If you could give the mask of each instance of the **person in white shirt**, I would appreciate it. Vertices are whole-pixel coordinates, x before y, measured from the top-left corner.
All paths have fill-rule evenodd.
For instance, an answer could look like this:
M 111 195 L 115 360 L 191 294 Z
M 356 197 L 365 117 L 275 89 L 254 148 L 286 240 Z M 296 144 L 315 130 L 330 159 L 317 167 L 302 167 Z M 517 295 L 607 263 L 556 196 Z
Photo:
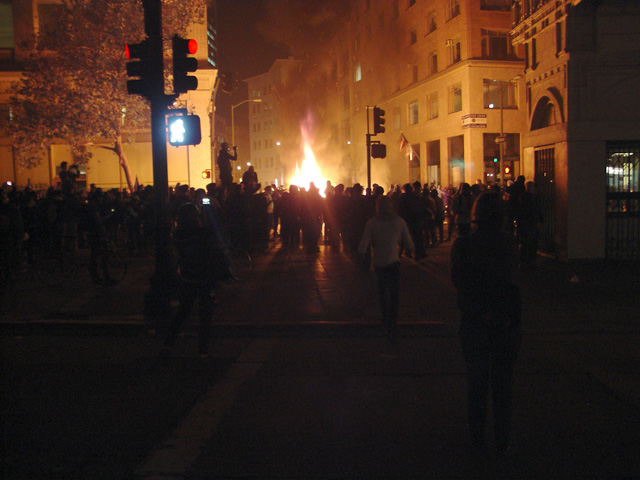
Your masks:
M 396 331 L 396 324 L 399 310 L 400 290 L 400 263 L 399 246 L 409 253 L 415 249 L 406 222 L 393 211 L 392 197 L 382 195 L 377 198 L 376 205 L 376 215 L 366 223 L 364 233 L 358 248 L 358 253 L 364 255 L 372 245 L 373 249 L 373 264 L 377 279 L 380 302 L 384 324 L 391 341 L 395 341 Z

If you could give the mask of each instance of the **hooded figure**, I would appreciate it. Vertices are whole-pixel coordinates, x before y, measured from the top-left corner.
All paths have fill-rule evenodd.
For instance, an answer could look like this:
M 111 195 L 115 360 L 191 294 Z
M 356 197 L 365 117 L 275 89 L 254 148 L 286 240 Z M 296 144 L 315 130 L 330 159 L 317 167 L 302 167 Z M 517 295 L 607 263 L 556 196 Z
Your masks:
M 492 389 L 495 441 L 499 452 L 505 452 L 509 446 L 512 409 L 512 394 L 513 372 L 521 341 L 521 306 L 519 289 L 514 278 L 518 265 L 518 246 L 514 236 L 503 230 L 503 207 L 500 193 L 486 192 L 478 197 L 473 210 L 473 222 L 477 228 L 471 235 L 458 237 L 452 246 L 451 259 L 451 279 L 458 292 L 457 304 L 461 312 L 459 337 L 467 369 L 468 389 L 468 410 L 472 444 L 477 447 L 483 447 L 484 441 L 488 391 Z

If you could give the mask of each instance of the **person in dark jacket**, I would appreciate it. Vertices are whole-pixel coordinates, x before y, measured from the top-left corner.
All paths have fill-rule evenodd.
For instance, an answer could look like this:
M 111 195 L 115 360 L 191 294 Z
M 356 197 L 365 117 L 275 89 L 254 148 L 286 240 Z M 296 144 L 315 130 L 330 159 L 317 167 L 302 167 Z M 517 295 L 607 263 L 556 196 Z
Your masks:
M 475 447 L 483 447 L 484 441 L 488 390 L 492 389 L 495 442 L 499 452 L 506 452 L 509 446 L 512 411 L 512 393 L 513 373 L 521 338 L 521 309 L 519 289 L 514 278 L 518 265 L 518 247 L 515 237 L 503 229 L 503 213 L 501 195 L 492 191 L 478 196 L 473 212 L 473 220 L 478 229 L 470 235 L 458 237 L 452 246 L 451 259 L 451 279 L 458 293 L 457 305 L 461 312 L 459 337 L 467 369 L 468 387 L 468 413 L 472 442 Z
M 217 158 L 217 164 L 219 168 L 221 188 L 226 191 L 233 181 L 231 161 L 237 161 L 237 147 L 233 146 L 234 153 L 230 154 L 230 148 L 229 143 L 223 142 Z
M 201 359 L 209 358 L 210 326 L 213 312 L 214 300 L 211 293 L 221 272 L 216 271 L 218 264 L 213 260 L 216 250 L 219 246 L 213 229 L 209 226 L 203 226 L 202 217 L 197 207 L 192 203 L 186 203 L 179 208 L 177 216 L 177 226 L 173 236 L 173 241 L 179 256 L 180 289 L 179 294 L 179 306 L 171 320 L 166 338 L 161 353 L 161 358 L 168 358 L 175 343 L 181 327 L 188 316 L 197 299 L 199 306 L 199 352 Z
M 516 214 L 517 231 L 517 235 L 520 246 L 520 260 L 523 265 L 530 265 L 535 263 L 537 252 L 539 232 L 539 227 L 542 221 L 542 214 L 539 197 L 537 195 L 534 182 L 530 181 L 525 183 L 525 192 L 521 195 L 517 216 Z

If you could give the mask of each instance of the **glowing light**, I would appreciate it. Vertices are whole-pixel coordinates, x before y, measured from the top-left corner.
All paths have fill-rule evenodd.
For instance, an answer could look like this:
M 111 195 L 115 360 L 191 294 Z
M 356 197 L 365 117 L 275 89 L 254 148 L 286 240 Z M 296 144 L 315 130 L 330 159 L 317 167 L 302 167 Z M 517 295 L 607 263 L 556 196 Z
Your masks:
M 315 155 L 308 142 L 305 141 L 304 150 L 304 158 L 301 166 L 297 164 L 294 176 L 290 179 L 289 185 L 294 185 L 307 190 L 312 182 L 321 192 L 321 196 L 323 193 L 323 189 L 326 179 L 322 174 L 317 164 Z
M 322 196 L 327 179 L 322 173 L 317 163 L 315 155 L 311 147 L 311 129 L 312 122 L 309 117 L 306 121 L 301 124 L 301 136 L 303 144 L 304 157 L 302 160 L 302 164 L 296 163 L 295 173 L 288 183 L 308 190 L 312 182 L 319 190 Z
M 172 143 L 179 143 L 184 142 L 184 138 L 186 131 L 184 126 L 184 122 L 180 119 L 178 119 L 170 125 L 171 134 L 170 141 Z

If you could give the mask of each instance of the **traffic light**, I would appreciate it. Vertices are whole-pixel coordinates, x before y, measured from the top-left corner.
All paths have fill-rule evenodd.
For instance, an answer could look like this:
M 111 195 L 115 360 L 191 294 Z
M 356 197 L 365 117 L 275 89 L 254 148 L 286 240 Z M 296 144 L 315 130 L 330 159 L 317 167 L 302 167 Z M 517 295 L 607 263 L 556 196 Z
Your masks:
M 149 42 L 145 40 L 137 44 L 126 44 L 125 47 L 126 60 L 134 60 L 126 63 L 126 68 L 127 76 L 133 78 L 127 81 L 127 92 L 130 94 L 140 95 L 148 98 L 150 94 L 149 75 L 150 70 L 149 59 Z
M 371 145 L 371 156 L 374 158 L 385 158 L 386 156 L 386 145 L 384 144 L 379 143 L 375 143 Z
M 198 67 L 197 58 L 187 56 L 197 53 L 197 42 L 192 39 L 184 39 L 175 35 L 172 39 L 173 61 L 173 76 L 174 94 L 179 95 L 188 91 L 197 89 L 198 81 L 196 77 L 188 75 L 189 72 L 195 72 Z
M 170 115 L 167 120 L 169 138 L 169 142 L 171 146 L 198 145 L 201 141 L 201 127 L 199 115 Z
M 378 107 L 374 107 L 373 111 L 373 115 L 374 135 L 385 132 L 385 126 L 384 128 L 385 121 L 384 114 L 385 116 L 385 111 Z M 382 158 L 384 157 L 379 157 Z
M 205 179 L 210 179 L 211 177 L 211 169 L 207 169 L 202 172 L 202 178 Z

